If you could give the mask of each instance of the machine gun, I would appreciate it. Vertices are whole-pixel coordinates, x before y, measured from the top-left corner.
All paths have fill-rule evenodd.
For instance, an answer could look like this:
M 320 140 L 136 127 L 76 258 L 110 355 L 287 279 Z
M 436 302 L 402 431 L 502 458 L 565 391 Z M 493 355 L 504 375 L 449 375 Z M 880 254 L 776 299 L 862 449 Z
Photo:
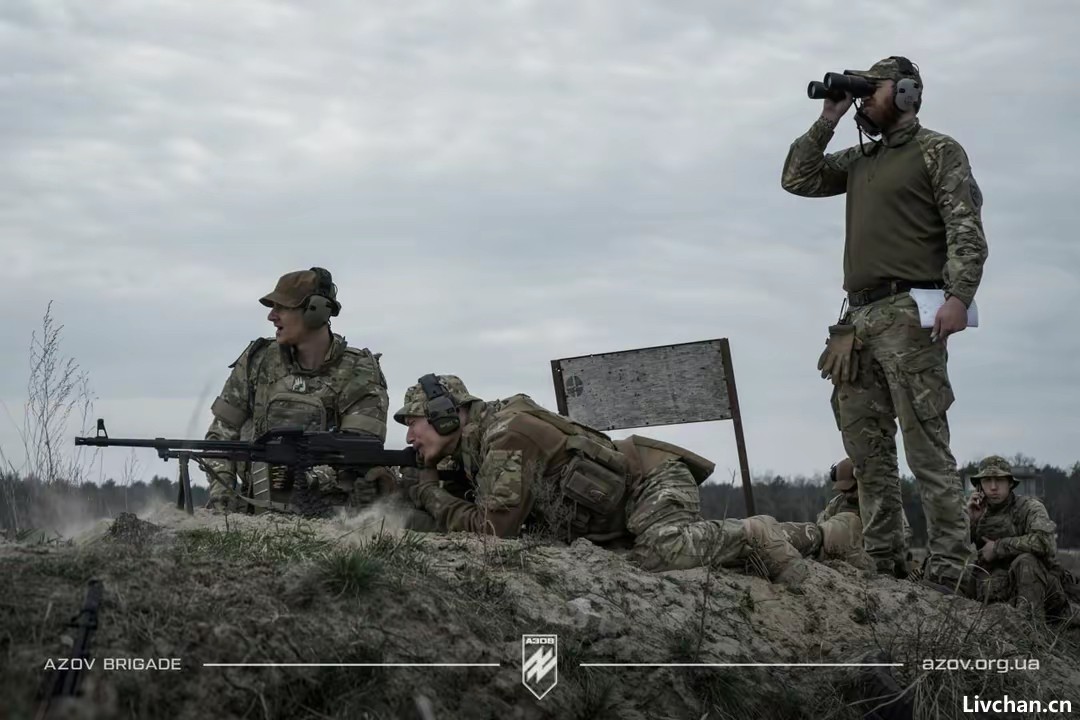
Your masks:
M 92 579 L 89 583 L 83 606 L 79 614 L 68 625 L 78 630 L 71 655 L 72 662 L 68 668 L 54 670 L 48 685 L 44 690 L 35 720 L 44 720 L 49 717 L 50 709 L 54 700 L 60 697 L 72 697 L 77 696 L 82 673 L 89 658 L 89 641 L 98 624 L 98 609 L 102 598 L 103 585 L 100 580 Z
M 142 447 L 155 449 L 162 460 L 176 459 L 180 460 L 180 479 L 177 506 L 193 515 L 193 505 L 188 464 L 193 459 L 211 477 L 217 479 L 217 475 L 204 461 L 214 459 L 284 466 L 291 472 L 323 465 L 367 470 L 376 467 L 416 467 L 418 463 L 415 449 L 385 450 L 381 442 L 373 437 L 340 431 L 307 431 L 301 427 L 289 426 L 272 429 L 253 440 L 227 441 L 155 438 L 151 439 L 109 438 L 103 419 L 98 419 L 96 437 L 75 437 L 76 446 L 115 447 Z

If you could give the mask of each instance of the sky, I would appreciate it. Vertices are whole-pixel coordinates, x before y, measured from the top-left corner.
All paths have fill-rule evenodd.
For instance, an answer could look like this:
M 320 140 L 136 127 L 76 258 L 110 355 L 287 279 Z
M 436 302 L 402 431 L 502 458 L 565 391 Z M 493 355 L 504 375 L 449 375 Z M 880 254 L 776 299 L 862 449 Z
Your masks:
M 865 68 L 882 57 L 901 53 L 920 65 L 925 83 L 921 123 L 962 143 L 984 196 L 983 219 L 990 251 L 979 293 L 980 325 L 949 339 L 949 371 L 957 399 L 949 414 L 954 454 L 961 463 L 992 453 L 1021 453 L 1064 467 L 1078 460 L 1080 249 L 1072 225 L 1080 176 L 1073 73 L 1080 64 L 1080 5 L 1066 0 L 1034 3 L 786 1 L 756 4 L 683 0 L 323 2 L 75 2 L 7 0 L 0 11 L 0 293 L 5 341 L 0 344 L 0 446 L 10 467 L 25 467 L 20 439 L 32 341 L 47 307 L 62 329 L 60 350 L 86 373 L 98 415 L 114 437 L 202 437 L 229 365 L 254 337 L 273 333 L 259 299 L 284 272 L 320 265 L 332 270 L 344 310 L 332 326 L 351 343 L 380 353 L 394 412 L 408 386 L 426 372 L 455 373 L 483 399 L 523 392 L 554 409 L 551 359 L 724 337 L 729 340 L 752 473 L 813 476 L 844 455 L 828 402 L 831 386 L 814 368 L 841 305 L 844 198 L 800 199 L 781 190 L 780 172 L 791 141 L 807 130 L 821 109 L 805 87 L 828 71 Z M 739 466 L 731 421 L 722 421 L 631 430 L 684 445 L 718 463 L 715 478 L 728 482 Z M 92 478 L 178 474 L 151 452 L 110 449 L 93 458 Z M 842 120 L 830 151 L 858 142 L 851 113 Z M 404 428 L 390 421 L 387 446 L 404 446 Z M 71 450 L 79 424 L 74 416 L 62 437 Z

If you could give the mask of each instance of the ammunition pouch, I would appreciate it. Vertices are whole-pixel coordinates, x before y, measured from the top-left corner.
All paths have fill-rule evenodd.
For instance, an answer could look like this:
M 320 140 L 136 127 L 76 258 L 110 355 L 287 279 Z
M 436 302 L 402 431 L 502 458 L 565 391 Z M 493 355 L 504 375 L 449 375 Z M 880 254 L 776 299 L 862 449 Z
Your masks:
M 562 470 L 561 487 L 563 495 L 573 506 L 574 510 L 570 520 L 570 529 L 575 536 L 587 535 L 598 524 L 605 525 L 621 513 L 627 489 L 628 463 L 618 451 L 606 447 L 586 436 L 574 435 L 567 439 L 566 448 L 570 458 Z

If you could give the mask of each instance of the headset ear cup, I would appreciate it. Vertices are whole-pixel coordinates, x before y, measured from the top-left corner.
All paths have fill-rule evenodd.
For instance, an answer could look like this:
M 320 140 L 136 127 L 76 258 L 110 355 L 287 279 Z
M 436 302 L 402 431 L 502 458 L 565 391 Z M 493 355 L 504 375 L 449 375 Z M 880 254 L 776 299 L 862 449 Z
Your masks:
M 438 434 L 442 436 L 450 435 L 460 427 L 460 419 L 456 416 L 445 416 L 437 418 L 434 422 L 433 426 Z
M 913 109 L 917 107 L 921 98 L 921 86 L 917 81 L 911 78 L 903 78 L 896 81 L 894 87 L 894 102 L 897 108 L 903 112 Z
M 316 329 L 326 324 L 331 316 L 334 306 L 332 302 L 326 298 L 318 295 L 313 295 L 305 302 L 302 315 L 304 324 L 309 328 Z

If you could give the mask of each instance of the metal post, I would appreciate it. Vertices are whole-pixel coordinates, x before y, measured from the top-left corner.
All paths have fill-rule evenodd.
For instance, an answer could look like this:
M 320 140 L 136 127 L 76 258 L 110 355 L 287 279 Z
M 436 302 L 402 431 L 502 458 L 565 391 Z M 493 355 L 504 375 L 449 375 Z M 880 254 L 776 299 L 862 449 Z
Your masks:
M 749 468 L 736 387 L 729 343 L 727 338 L 722 338 L 721 343 L 721 353 L 735 433 L 743 486 L 746 509 L 745 516 L 748 517 L 756 514 Z
M 568 417 L 568 411 L 564 380 L 561 366 L 557 360 L 551 360 L 551 366 L 554 389 L 558 412 L 562 415 Z

